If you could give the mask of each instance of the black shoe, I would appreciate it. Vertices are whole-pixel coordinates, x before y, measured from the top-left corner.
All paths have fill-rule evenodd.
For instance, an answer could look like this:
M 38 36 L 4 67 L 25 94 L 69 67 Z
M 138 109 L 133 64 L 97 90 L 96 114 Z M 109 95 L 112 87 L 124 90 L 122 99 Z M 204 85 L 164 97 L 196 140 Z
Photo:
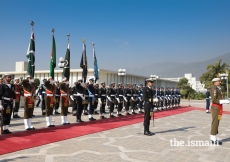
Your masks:
M 61 114 L 58 112 L 56 110 L 54 114 Z
M 31 128 L 28 128 L 26 129 L 27 131 L 32 130 Z
M 48 127 L 52 127 L 52 125 L 48 125 L 50 126 L 46 126 Z
M 9 134 L 7 130 L 3 130 L 2 134 Z
M 55 127 L 55 125 L 51 125 L 51 127 Z
M 35 130 L 34 126 L 33 128 L 32 126 L 31 130 Z
M 89 121 L 95 121 L 96 119 L 95 120 L 92 116 L 90 119 L 89 117 Z
M 65 124 L 67 125 L 71 124 L 69 123 L 69 122 Z
M 212 144 L 218 145 L 222 145 L 222 141 L 218 141 L 218 140 L 215 141 L 211 140 Z
M 64 125 L 68 125 L 65 123 L 61 124 Z
M 149 134 L 154 135 L 156 134 L 154 133 L 149 131 L 148 130 Z
M 46 116 L 46 112 L 42 112 L 43 117 L 45 114 Z
M 8 129 L 6 130 L 7 134 L 11 134 L 11 133 Z
M 32 115 L 32 117 L 35 117 L 35 115 Z
M 72 113 L 68 111 L 68 114 Z
M 18 115 L 14 115 L 13 118 L 22 118 Z
M 153 135 L 151 134 L 147 131 L 146 132 L 145 130 L 144 135 L 151 136 Z
M 77 120 L 78 123 L 85 122 L 81 120 L 82 119 L 77 119 Z

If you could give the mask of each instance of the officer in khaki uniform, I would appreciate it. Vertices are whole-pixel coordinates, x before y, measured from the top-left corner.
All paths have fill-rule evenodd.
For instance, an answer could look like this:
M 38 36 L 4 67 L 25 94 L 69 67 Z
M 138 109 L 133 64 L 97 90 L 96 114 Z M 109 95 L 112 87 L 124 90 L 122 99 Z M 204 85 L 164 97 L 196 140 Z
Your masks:
M 32 126 L 31 121 L 32 123 L 32 119 L 34 108 L 34 103 L 35 105 L 34 100 L 35 91 L 34 80 L 30 77 L 32 76 L 28 75 L 25 80 L 22 81 L 23 88 L 24 92 L 24 121 L 25 129 L 27 130 L 31 130 L 36 129 Z
M 60 85 L 61 98 L 60 98 L 61 114 L 61 120 L 63 125 L 70 124 L 67 120 L 68 109 L 69 105 L 69 80 L 68 82 L 67 78 L 64 78 L 62 83 Z
M 223 143 L 217 139 L 216 136 L 218 133 L 219 121 L 221 120 L 222 116 L 223 108 L 222 104 L 229 104 L 229 100 L 224 100 L 223 97 L 220 86 L 221 84 L 220 78 L 215 78 L 211 81 L 213 82 L 213 86 L 210 91 L 212 102 L 211 108 L 212 112 L 212 120 L 210 137 L 212 144 L 222 145 L 221 144 Z
M 55 82 L 51 76 L 48 80 L 48 81 L 45 82 L 46 90 L 45 104 L 46 110 L 46 126 L 49 127 L 53 127 L 55 126 L 52 121 L 53 110 L 56 102 L 55 100 L 56 88 L 54 84 Z

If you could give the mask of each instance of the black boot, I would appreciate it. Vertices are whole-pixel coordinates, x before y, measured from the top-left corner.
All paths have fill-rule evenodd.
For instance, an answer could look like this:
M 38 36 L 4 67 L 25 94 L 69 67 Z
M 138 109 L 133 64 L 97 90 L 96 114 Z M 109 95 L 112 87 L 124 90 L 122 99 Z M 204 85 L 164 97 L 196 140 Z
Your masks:
M 148 130 L 146 125 L 144 125 L 144 135 L 151 136 L 153 135 L 151 134 L 150 134 Z
M 156 134 L 149 131 L 149 125 L 147 125 L 146 128 L 148 130 L 145 130 L 149 132 L 149 134 L 154 135 Z

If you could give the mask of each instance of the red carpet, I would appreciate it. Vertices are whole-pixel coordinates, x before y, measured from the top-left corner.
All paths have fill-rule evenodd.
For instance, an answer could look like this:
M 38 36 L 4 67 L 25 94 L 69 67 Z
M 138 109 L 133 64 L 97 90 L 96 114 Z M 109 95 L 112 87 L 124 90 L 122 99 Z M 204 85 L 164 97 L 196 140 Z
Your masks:
M 27 131 L 14 133 L 9 135 L 4 135 L 0 136 L 0 155 L 25 149 L 42 145 L 60 141 L 81 136 L 99 132 L 124 126 L 141 122 L 143 122 L 143 114 L 138 114 L 136 115 L 124 116 L 111 119 L 98 120 L 93 122 L 76 123 L 74 124 L 63 126 L 59 126 L 52 128 L 45 128 L 32 131 Z M 166 111 L 160 111 L 155 113 L 155 119 L 173 115 L 182 113 L 194 110 L 193 108 L 189 107 L 185 107 L 183 108 L 179 108 Z

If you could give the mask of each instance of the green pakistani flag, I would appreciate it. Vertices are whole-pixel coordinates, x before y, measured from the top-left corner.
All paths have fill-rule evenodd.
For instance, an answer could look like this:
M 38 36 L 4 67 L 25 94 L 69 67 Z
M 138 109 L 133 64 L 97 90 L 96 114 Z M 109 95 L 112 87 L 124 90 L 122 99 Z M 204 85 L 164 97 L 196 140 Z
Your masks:
M 65 58 L 64 63 L 63 72 L 63 76 L 67 78 L 67 80 L 69 80 L 70 74 L 70 46 L 68 41 L 68 44 Z
M 29 42 L 29 44 L 27 52 L 28 63 L 27 72 L 32 78 L 34 78 L 35 66 L 35 44 L 34 33 L 32 29 L 30 44 Z
M 56 66 L 56 47 L 54 35 L 52 37 L 52 48 L 51 52 L 50 65 L 50 75 L 54 80 L 54 69 Z

